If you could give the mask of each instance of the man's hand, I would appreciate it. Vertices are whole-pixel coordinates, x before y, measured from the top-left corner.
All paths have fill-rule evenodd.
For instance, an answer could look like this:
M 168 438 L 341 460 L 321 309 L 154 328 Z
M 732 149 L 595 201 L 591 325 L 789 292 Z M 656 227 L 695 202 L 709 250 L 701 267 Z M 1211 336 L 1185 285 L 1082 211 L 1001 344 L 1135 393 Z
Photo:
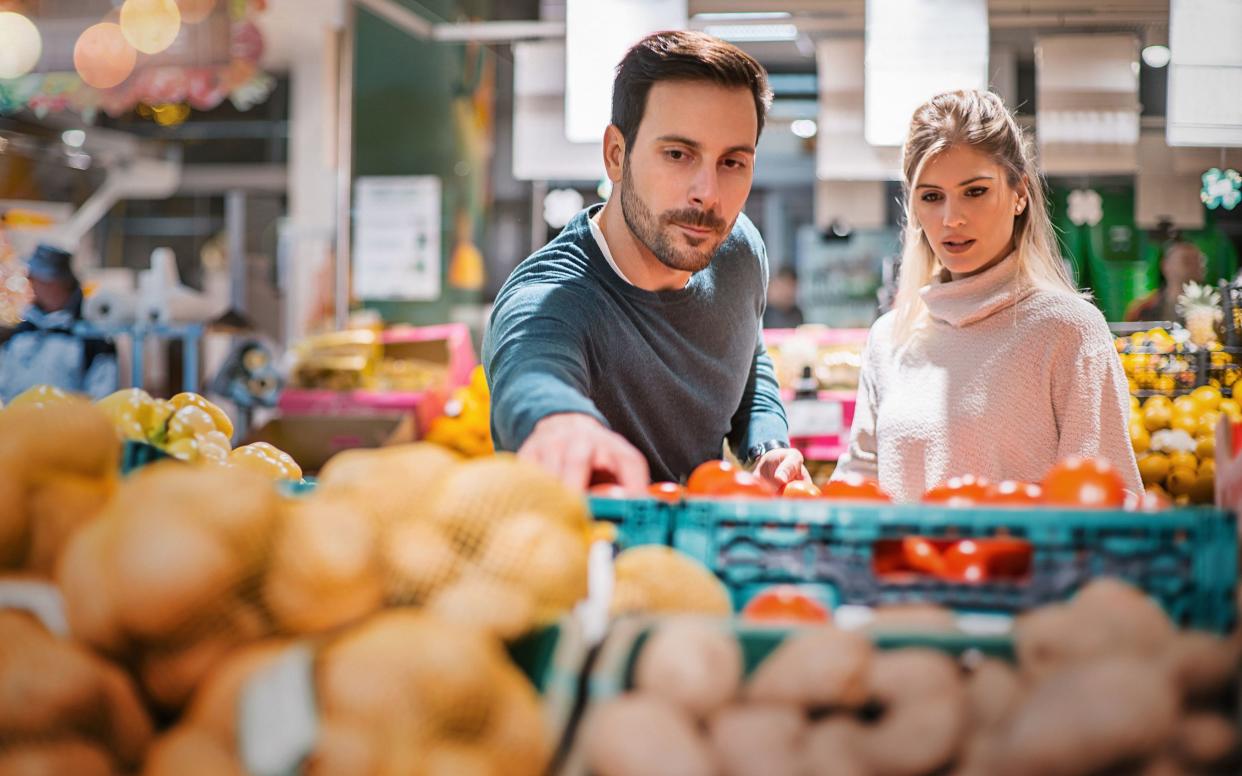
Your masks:
M 578 413 L 562 413 L 548 416 L 537 422 L 532 432 L 518 451 L 519 458 L 535 463 L 558 477 L 567 486 L 577 490 L 585 490 L 595 473 L 609 476 L 624 488 L 637 494 L 645 490 L 650 481 L 648 465 L 644 456 L 624 438 L 606 428 L 591 416 Z
M 754 473 L 762 479 L 775 487 L 779 492 L 785 485 L 794 480 L 810 480 L 810 475 L 805 467 L 802 453 L 795 449 L 782 449 L 769 450 L 761 457 L 755 467 Z

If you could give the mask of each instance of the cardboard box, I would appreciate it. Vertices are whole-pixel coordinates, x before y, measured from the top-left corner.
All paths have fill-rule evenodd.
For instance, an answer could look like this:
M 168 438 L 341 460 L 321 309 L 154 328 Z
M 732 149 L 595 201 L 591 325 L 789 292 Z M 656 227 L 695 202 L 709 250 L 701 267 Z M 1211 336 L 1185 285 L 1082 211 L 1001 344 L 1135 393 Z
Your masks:
M 337 416 L 327 415 L 295 415 L 278 417 L 252 432 L 245 443 L 267 442 L 290 454 L 303 469 L 305 474 L 314 474 L 334 455 L 344 450 L 360 448 L 373 448 L 410 442 L 416 439 L 415 418 L 402 412 L 385 414 Z

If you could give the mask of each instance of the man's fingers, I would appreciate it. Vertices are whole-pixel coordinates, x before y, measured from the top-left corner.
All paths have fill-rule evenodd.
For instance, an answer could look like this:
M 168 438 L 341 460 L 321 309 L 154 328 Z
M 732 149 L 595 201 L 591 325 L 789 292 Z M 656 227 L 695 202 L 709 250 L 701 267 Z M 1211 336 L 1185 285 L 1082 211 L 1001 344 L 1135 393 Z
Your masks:
M 590 442 L 586 440 L 578 440 L 569 443 L 568 448 L 564 455 L 559 473 L 563 483 L 576 490 L 585 490 L 590 482 L 592 470 L 592 447 Z
M 637 493 L 645 490 L 650 483 L 650 477 L 648 465 L 645 457 L 632 448 L 627 449 L 622 448 L 613 455 L 617 465 L 615 473 L 619 482 L 623 488 Z

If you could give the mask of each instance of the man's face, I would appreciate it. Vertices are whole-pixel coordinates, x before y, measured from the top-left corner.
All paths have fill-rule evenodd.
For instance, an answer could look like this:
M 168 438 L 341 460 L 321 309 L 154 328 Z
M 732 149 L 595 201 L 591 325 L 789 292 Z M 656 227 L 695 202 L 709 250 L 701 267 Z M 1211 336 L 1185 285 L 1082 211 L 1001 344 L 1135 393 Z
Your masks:
M 73 294 L 71 283 L 61 280 L 47 280 L 31 277 L 30 282 L 35 302 L 39 308 L 48 313 L 57 311 L 66 307 Z
M 1183 243 L 1177 243 L 1168 249 L 1162 263 L 1162 269 L 1166 278 L 1179 290 L 1184 283 L 1192 281 L 1202 283 L 1205 275 L 1205 264 L 1203 255 L 1196 246 Z
M 701 81 L 667 81 L 653 84 L 633 146 L 626 149 L 620 193 L 622 210 L 627 226 L 658 260 L 671 269 L 693 273 L 706 267 L 731 230 L 748 196 L 752 184 L 757 126 L 756 110 L 752 93 L 746 88 L 728 88 Z

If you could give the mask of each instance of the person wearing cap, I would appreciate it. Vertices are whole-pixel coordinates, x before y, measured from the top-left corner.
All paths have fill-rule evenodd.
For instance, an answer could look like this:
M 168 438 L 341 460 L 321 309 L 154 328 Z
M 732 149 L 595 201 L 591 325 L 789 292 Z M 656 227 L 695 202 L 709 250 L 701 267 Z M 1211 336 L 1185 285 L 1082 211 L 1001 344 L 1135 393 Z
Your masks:
M 74 327 L 80 322 L 83 298 L 81 287 L 71 267 L 71 254 L 54 246 L 43 244 L 37 247 L 27 262 L 27 272 L 33 292 L 33 302 L 0 350 L 0 400 L 6 403 L 33 386 L 45 384 L 88 395 L 97 400 L 117 389 L 117 363 L 115 346 L 105 338 L 82 336 Z

